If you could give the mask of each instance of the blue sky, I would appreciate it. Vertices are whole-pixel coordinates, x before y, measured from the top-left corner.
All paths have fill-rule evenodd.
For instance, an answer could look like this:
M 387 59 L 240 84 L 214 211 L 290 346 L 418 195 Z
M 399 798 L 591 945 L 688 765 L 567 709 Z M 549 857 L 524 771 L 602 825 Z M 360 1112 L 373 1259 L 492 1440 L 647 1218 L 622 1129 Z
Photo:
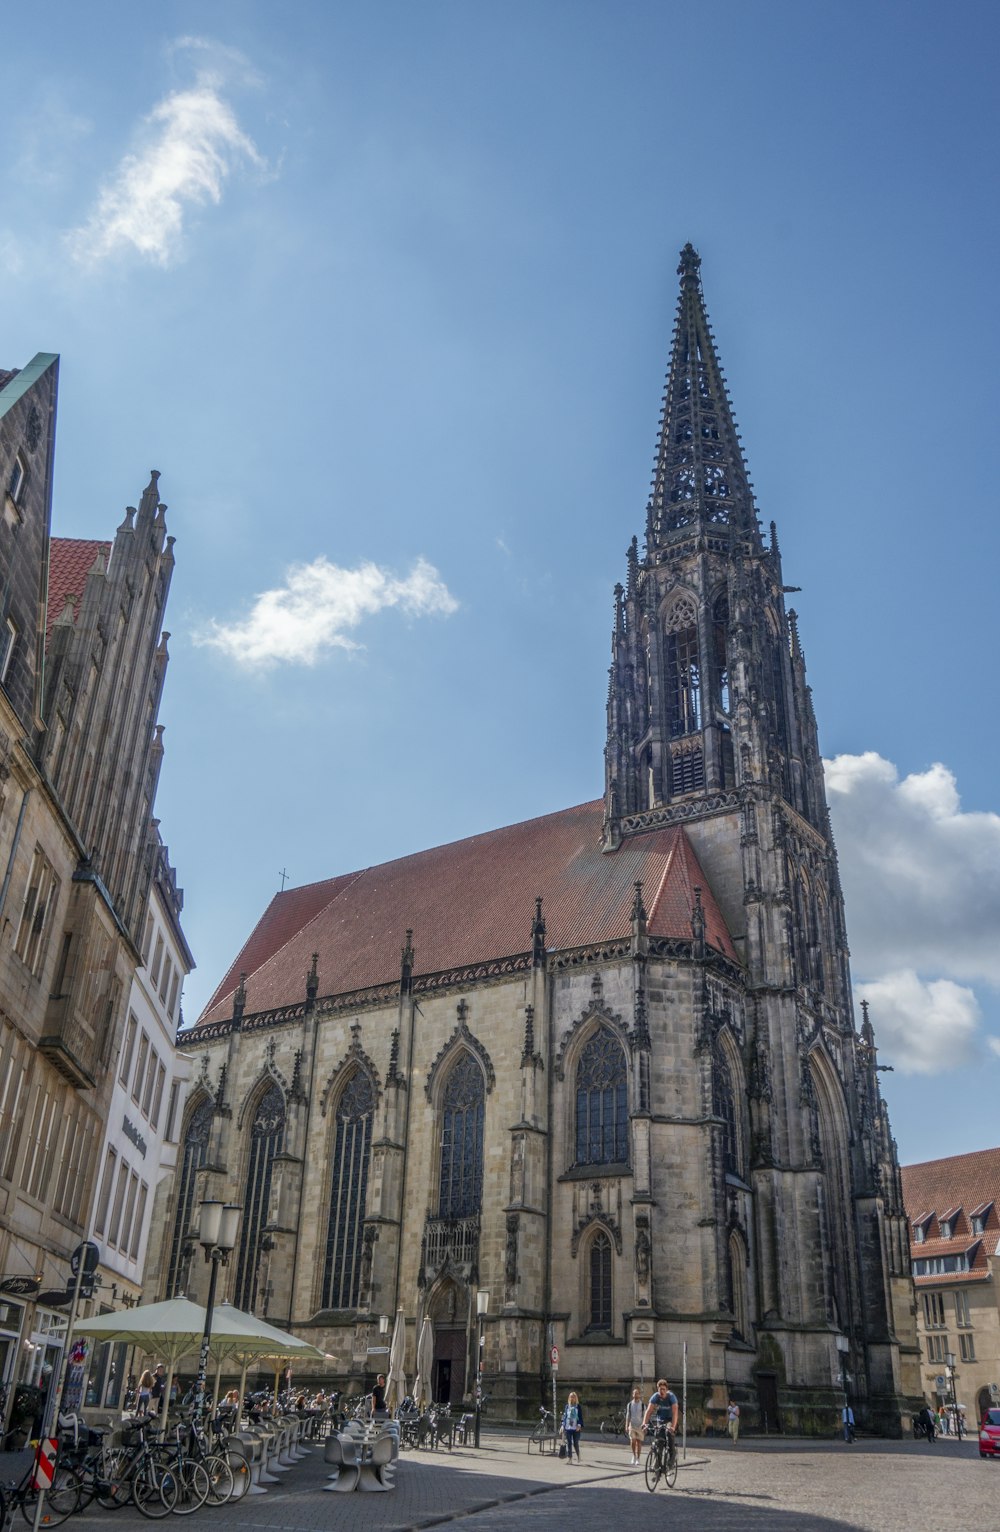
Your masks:
M 193 1019 L 286 870 L 301 883 L 598 796 L 612 594 L 632 532 L 641 532 L 676 294 L 676 252 L 688 238 L 701 250 L 706 296 L 765 523 L 776 520 L 814 691 L 844 879 L 856 991 L 871 998 L 895 1129 L 906 1161 L 994 1145 L 1000 1058 L 1000 865 L 994 617 L 1000 545 L 994 464 L 997 410 L 996 8 L 985 4 L 634 3 L 96 4 L 55 3 L 5 17 L 7 104 L 0 169 L 0 365 L 22 365 L 39 349 L 62 353 L 55 531 L 107 537 L 156 466 L 177 544 L 159 817 L 186 894 L 185 927 L 198 961 L 184 1004 Z

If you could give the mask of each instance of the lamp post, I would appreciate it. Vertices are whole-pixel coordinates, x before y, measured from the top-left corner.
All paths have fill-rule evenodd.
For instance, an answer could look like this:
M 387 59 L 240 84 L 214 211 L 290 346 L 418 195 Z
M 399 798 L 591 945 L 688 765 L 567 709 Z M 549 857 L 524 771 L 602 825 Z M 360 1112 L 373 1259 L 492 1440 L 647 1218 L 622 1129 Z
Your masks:
M 203 1248 L 206 1262 L 211 1262 L 211 1269 L 204 1332 L 200 1348 L 195 1400 L 195 1411 L 200 1422 L 204 1414 L 207 1365 L 212 1329 L 219 1266 L 228 1263 L 229 1256 L 236 1243 L 240 1217 L 242 1210 L 239 1205 L 225 1204 L 215 1199 L 201 1202 L 198 1240 Z
M 948 1351 L 945 1355 L 946 1375 L 950 1396 L 951 1414 L 956 1434 L 961 1439 L 958 1416 L 956 1386 L 955 1354 Z
M 489 1304 L 489 1292 L 481 1289 L 477 1294 L 477 1319 L 478 1331 L 475 1418 L 475 1448 L 480 1448 L 481 1430 L 483 1352 L 484 1342 L 483 1327 Z

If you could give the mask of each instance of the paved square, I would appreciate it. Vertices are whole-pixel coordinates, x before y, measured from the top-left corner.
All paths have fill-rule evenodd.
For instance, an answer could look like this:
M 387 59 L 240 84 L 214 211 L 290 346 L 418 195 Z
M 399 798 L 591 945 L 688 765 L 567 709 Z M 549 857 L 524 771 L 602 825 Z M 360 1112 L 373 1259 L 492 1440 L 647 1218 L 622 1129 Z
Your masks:
M 686 1532 L 922 1532 L 987 1532 L 999 1523 L 1000 1465 L 979 1460 L 976 1443 L 858 1443 L 752 1440 L 734 1447 L 718 1439 L 690 1443 L 674 1489 L 647 1492 L 643 1473 L 631 1470 L 626 1446 L 603 1437 L 584 1439 L 581 1465 L 528 1453 L 523 1438 L 489 1433 L 481 1450 L 405 1452 L 400 1459 L 396 1490 L 391 1493 L 337 1495 L 324 1492 L 328 1471 L 319 1446 L 264 1496 L 197 1514 L 188 1526 L 245 1532 L 311 1532 L 331 1528 L 354 1532 L 391 1532 L 461 1524 L 462 1532 L 562 1532 L 603 1532 L 618 1526 L 636 1532 L 667 1526 Z M 112 1515 L 94 1506 L 66 1525 L 84 1532 L 147 1532 L 151 1524 L 129 1508 Z

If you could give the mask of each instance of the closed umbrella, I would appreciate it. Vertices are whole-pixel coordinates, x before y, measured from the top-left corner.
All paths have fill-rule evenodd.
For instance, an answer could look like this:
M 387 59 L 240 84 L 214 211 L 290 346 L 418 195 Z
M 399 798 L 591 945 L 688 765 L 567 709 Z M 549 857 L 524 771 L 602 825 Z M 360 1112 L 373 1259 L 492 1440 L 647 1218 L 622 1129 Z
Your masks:
M 400 1307 L 397 1312 L 390 1350 L 389 1371 L 386 1390 L 386 1405 L 390 1410 L 397 1409 L 406 1393 L 405 1368 L 406 1338 L 406 1323 L 403 1309 Z
M 417 1347 L 417 1376 L 414 1387 L 414 1396 L 417 1407 L 422 1408 L 425 1397 L 430 1399 L 432 1391 L 432 1377 L 434 1357 L 434 1336 L 433 1323 L 429 1315 L 424 1315 Z

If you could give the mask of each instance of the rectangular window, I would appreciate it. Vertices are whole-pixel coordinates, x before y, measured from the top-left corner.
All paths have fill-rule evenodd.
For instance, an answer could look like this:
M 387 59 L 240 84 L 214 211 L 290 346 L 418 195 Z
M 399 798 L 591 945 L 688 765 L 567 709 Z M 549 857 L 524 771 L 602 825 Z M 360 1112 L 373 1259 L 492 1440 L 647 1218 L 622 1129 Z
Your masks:
M 18 631 L 15 622 L 8 617 L 5 627 L 0 634 L 0 684 L 6 681 L 17 642 Z
M 122 1162 L 120 1166 L 113 1211 L 108 1233 L 108 1242 L 113 1245 L 118 1245 L 118 1234 L 129 1176 L 129 1169 L 126 1163 Z
M 28 1066 L 30 1058 L 30 1046 L 11 1026 L 5 1026 L 0 1044 L 0 1176 L 12 1179 L 16 1155 L 22 1139 L 17 1129 L 21 1119 L 22 1105 L 26 1092 Z
M 15 951 L 36 978 L 40 973 L 44 959 L 51 922 L 50 915 L 54 907 L 58 890 L 58 882 L 50 865 L 40 848 L 36 847 L 30 871 L 15 944 Z
M 134 1171 L 131 1175 L 121 1227 L 119 1244 L 123 1253 L 127 1252 L 130 1243 L 132 1226 L 136 1201 L 138 1193 L 139 1177 Z
M 923 1301 L 925 1325 L 928 1329 L 943 1327 L 945 1322 L 944 1309 L 944 1295 L 939 1293 L 928 1293 L 923 1295 Z
M 52 1148 L 58 1117 L 56 1096 L 48 1091 L 41 1079 L 36 1085 L 28 1124 L 26 1153 L 21 1176 L 21 1186 L 29 1197 L 44 1200 L 52 1165 Z
M 175 971 L 172 979 L 169 1000 L 167 1004 L 167 1008 L 168 1014 L 171 1019 L 176 1019 L 176 1010 L 180 976 L 179 971 Z
M 957 1326 L 962 1327 L 969 1327 L 971 1323 L 968 1294 L 963 1291 L 956 1291 L 954 1296 Z
M 140 1187 L 138 1200 L 129 1253 L 130 1258 L 134 1260 L 138 1259 L 144 1231 L 143 1227 L 148 1196 L 148 1186 L 143 1182 Z
M 142 960 L 144 965 L 148 965 L 153 929 L 153 918 L 151 914 L 147 914 L 146 918 L 142 949 Z
M 172 961 L 169 955 L 165 958 L 159 988 L 160 999 L 165 1005 L 168 991 L 171 974 L 173 969 Z
M 136 1038 L 138 1029 L 138 1022 L 135 1014 L 130 1012 L 128 1020 L 125 1041 L 123 1046 L 119 1076 L 120 1083 L 127 1087 L 130 1077 Z
M 161 1062 L 158 1066 L 155 1090 L 150 1113 L 148 1114 L 151 1127 L 155 1132 L 158 1128 L 166 1074 L 165 1065 Z
M 141 1038 L 132 1091 L 132 1098 L 138 1104 L 141 1098 L 145 1077 L 146 1066 L 149 1049 L 149 1038 L 147 1033 L 143 1030 Z
M 164 1137 L 167 1142 L 172 1142 L 176 1141 L 177 1116 L 180 1087 L 180 1082 L 174 1081 L 171 1085 L 169 1099 L 169 1104 Z
M 116 1151 L 109 1147 L 107 1151 L 107 1155 L 101 1184 L 95 1228 L 95 1234 L 103 1235 L 106 1225 L 117 1157 Z
M 964 1332 L 959 1336 L 960 1346 L 960 1353 L 962 1361 L 967 1362 L 975 1361 L 974 1336 L 970 1333 Z
M 150 972 L 150 980 L 153 988 L 157 987 L 164 946 L 162 934 L 157 934 L 156 940 L 154 957 Z
M 158 1065 L 159 1061 L 155 1049 L 151 1048 L 149 1052 L 149 1057 L 142 1103 L 142 1113 L 149 1118 Z

